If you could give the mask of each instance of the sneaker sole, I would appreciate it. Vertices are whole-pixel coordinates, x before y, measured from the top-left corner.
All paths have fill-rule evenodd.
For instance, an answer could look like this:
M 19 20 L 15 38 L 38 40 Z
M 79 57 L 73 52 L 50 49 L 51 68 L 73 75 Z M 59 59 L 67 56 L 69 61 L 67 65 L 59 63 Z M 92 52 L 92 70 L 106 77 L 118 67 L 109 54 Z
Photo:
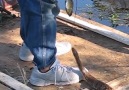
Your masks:
M 67 85 L 72 84 L 80 82 L 77 80 L 70 82 L 64 82 L 54 83 L 53 81 L 53 83 L 50 81 L 43 80 L 38 78 L 34 78 L 36 79 L 31 79 L 29 80 L 30 84 L 34 85 L 35 86 L 42 86 L 55 85 Z

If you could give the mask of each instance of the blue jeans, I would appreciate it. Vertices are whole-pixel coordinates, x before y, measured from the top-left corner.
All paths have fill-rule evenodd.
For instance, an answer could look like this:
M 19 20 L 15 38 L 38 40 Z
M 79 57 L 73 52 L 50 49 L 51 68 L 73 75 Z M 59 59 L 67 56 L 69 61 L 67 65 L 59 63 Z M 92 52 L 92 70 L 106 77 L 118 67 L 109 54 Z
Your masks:
M 55 42 L 56 40 L 56 22 L 55 18 L 57 14 L 58 16 L 59 10 L 59 9 L 57 5 L 57 2 L 52 4 L 53 3 L 49 2 L 51 0 L 18 0 L 20 6 L 21 14 L 21 26 L 20 33 L 21 37 L 34 56 L 34 60 L 33 60 L 36 65 L 39 69 L 47 67 L 51 65 L 55 62 L 56 58 L 55 56 L 56 52 Z

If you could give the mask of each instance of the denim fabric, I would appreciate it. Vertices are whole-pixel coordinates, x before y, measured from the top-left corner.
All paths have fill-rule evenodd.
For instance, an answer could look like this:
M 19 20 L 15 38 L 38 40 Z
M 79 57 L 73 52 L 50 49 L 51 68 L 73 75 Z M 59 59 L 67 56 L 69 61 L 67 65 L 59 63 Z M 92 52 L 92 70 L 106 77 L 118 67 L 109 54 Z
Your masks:
M 56 23 L 55 16 L 58 15 L 59 11 L 59 9 L 56 5 L 58 4 L 56 3 L 52 4 L 48 2 L 44 2 L 47 0 L 18 0 L 20 6 L 21 12 L 21 25 L 20 34 L 24 42 L 30 50 L 34 56 L 34 63 L 38 66 L 39 70 L 40 68 L 44 68 L 50 65 L 55 62 L 56 57 L 55 59 L 56 49 L 55 45 L 56 37 Z M 51 1 L 49 0 L 48 0 L 46 1 Z

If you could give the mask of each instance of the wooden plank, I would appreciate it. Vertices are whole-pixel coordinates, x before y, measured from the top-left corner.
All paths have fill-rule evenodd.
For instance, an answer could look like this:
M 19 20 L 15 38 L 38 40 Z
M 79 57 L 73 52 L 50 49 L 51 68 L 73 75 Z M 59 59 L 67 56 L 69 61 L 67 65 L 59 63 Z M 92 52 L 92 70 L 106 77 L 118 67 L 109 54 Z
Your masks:
M 60 19 L 73 24 L 84 28 L 87 29 L 88 29 L 94 32 L 98 33 L 107 37 L 115 40 L 125 44 L 128 45 L 129 45 L 129 35 L 120 31 L 107 26 L 96 22 L 91 20 L 89 20 L 85 18 L 83 18 L 77 15 L 72 15 L 70 18 L 66 13 L 65 14 L 63 10 L 59 13 L 58 18 Z
M 1 82 L 10 87 L 16 90 L 34 90 L 32 89 L 24 84 L 23 84 L 11 77 L 1 72 L 0 73 L 0 82 Z
M 0 90 L 11 90 L 11 89 L 0 83 Z
M 121 77 L 115 79 L 107 83 L 109 85 L 115 89 L 113 90 L 129 90 L 129 74 L 127 75 L 125 75 Z

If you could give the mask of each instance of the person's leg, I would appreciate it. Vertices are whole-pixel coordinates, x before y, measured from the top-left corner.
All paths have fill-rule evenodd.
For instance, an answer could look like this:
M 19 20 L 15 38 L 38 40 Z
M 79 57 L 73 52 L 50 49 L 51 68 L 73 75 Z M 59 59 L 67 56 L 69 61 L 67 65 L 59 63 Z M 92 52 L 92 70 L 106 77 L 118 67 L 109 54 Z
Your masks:
M 21 47 L 19 52 L 19 56 L 20 60 L 25 61 L 33 61 L 34 56 L 33 55 L 30 51 L 29 49 L 25 44 L 24 42 Z M 71 44 L 68 42 L 56 42 L 56 46 L 57 50 L 56 56 L 64 54 L 70 51 L 71 49 Z
M 24 61 L 32 61 L 34 57 L 27 46 L 25 44 L 24 42 L 20 49 L 19 54 L 19 58 Z M 71 49 L 71 44 L 68 42 L 56 42 L 56 45 L 57 51 L 56 55 L 61 55 L 66 53 L 70 51 Z M 60 10 L 56 2 L 55 6 L 56 5 L 52 10 L 52 12 L 55 18 L 57 16 Z M 23 0 L 24 1 L 19 1 L 22 8 L 23 6 L 24 8 L 25 1 Z M 43 1 L 53 3 L 57 1 L 55 0 L 56 1 L 52 0 L 45 0 Z M 24 14 L 22 16 L 23 18 L 22 20 L 26 19 L 25 18 L 23 16 Z M 24 25 L 23 23 L 22 25 Z
M 42 1 L 44 0 L 19 0 L 19 3 L 21 7 L 21 36 L 23 40 L 34 56 L 34 62 L 36 66 L 34 68 L 31 75 L 30 79 L 30 83 L 37 86 L 43 86 L 52 84 L 63 85 L 75 83 L 79 82 L 79 78 L 83 79 L 82 78 L 82 75 L 78 68 L 76 69 L 62 66 L 56 58 L 56 49 L 55 45 L 56 35 L 56 22 L 54 18 L 54 16 L 51 11 L 54 5 L 55 4 L 46 3 Z M 23 5 L 25 6 L 22 6 Z
M 49 64 L 50 64 L 54 63 L 55 59 L 56 49 L 55 45 L 56 35 L 56 22 L 54 16 L 51 11 L 51 10 L 55 5 L 56 4 L 51 4 L 43 3 L 43 1 L 41 0 L 23 0 L 19 0 L 19 2 L 21 9 L 21 29 L 20 33 L 23 40 L 26 45 L 30 50 L 34 56 L 34 61 L 38 68 L 43 68 L 49 66 Z

